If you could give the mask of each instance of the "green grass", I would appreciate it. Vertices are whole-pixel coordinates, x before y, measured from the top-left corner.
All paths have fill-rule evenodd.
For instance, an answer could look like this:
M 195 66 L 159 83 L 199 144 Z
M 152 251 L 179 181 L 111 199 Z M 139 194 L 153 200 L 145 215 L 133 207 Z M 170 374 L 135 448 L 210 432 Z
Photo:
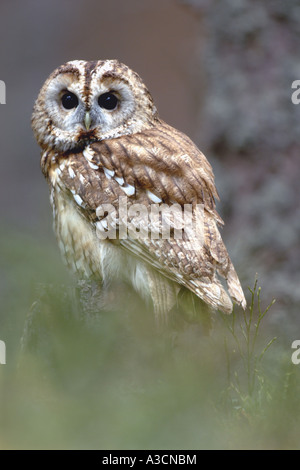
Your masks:
M 271 307 L 275 302 L 275 298 L 263 311 L 261 305 L 261 288 L 258 288 L 258 281 L 256 278 L 253 289 L 248 288 L 251 295 L 250 305 L 248 309 L 238 316 L 235 311 L 229 316 L 221 315 L 227 330 L 230 334 L 228 340 L 228 335 L 224 335 L 224 343 L 226 355 L 228 388 L 227 389 L 229 399 L 238 403 L 232 408 L 253 414 L 254 410 L 260 411 L 263 399 L 267 400 L 268 396 L 268 388 L 265 382 L 262 361 L 267 351 L 277 339 L 277 337 L 272 338 L 260 349 L 258 343 L 261 323 Z M 237 352 L 238 360 L 234 359 L 238 364 L 232 364 L 232 353 Z
M 257 281 L 247 296 L 249 307 L 246 312 L 236 308 L 232 317 L 215 313 L 211 335 L 205 335 L 197 324 L 186 324 L 185 329 L 157 333 L 151 312 L 146 310 L 139 299 L 129 295 L 121 311 L 93 312 L 87 321 L 82 314 L 72 283 L 61 262 L 54 242 L 8 233 L 1 236 L 2 253 L 0 266 L 3 280 L 1 295 L 0 339 L 5 340 L 7 347 L 7 365 L 0 367 L 0 449 L 168 449 L 244 449 L 249 448 L 298 449 L 300 369 L 291 362 L 291 343 L 295 338 L 286 338 L 278 327 L 270 327 L 272 315 L 271 299 L 264 299 Z

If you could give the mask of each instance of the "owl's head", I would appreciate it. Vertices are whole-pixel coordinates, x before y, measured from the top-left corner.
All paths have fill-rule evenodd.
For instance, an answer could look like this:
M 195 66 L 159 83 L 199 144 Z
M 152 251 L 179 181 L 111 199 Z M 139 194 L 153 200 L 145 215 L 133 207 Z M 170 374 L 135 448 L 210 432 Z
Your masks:
M 35 103 L 32 118 L 32 127 L 36 138 L 41 148 L 51 148 L 58 151 L 81 150 L 85 144 L 100 140 L 112 138 L 139 132 L 154 125 L 158 118 L 156 109 L 151 96 L 138 74 L 116 60 L 108 60 L 87 62 L 79 60 L 73 60 L 59 67 L 51 74 L 44 84 Z

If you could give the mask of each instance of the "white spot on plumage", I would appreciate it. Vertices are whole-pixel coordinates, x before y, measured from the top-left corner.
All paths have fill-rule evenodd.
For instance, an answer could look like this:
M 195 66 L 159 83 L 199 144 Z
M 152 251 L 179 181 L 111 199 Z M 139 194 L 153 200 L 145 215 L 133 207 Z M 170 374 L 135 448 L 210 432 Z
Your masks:
M 90 146 L 87 146 L 83 151 L 83 155 L 88 161 L 93 160 L 94 155 L 95 155 L 93 150 L 92 150 Z
M 122 186 L 124 183 L 124 179 L 121 177 L 115 177 L 115 179 L 118 183 L 118 184 Z
M 99 169 L 98 165 L 95 164 L 90 161 L 88 161 L 88 163 L 91 168 L 96 170 Z
M 93 169 L 97 169 L 100 167 L 93 162 L 94 153 L 90 146 L 87 146 L 83 151 L 83 155 L 88 162 L 89 166 Z
M 189 164 L 190 162 L 191 164 L 191 157 L 187 154 L 185 154 L 180 157 L 180 158 L 185 161 L 185 163 Z
M 79 206 L 83 207 L 84 205 L 82 198 L 77 194 L 74 194 L 74 199 Z
M 97 229 L 101 231 L 102 232 L 106 231 L 108 229 L 108 225 L 106 220 L 104 218 L 103 220 L 97 221 L 96 224 Z
M 86 181 L 82 174 L 79 174 L 79 179 L 82 184 L 85 184 L 86 182 Z
M 66 163 L 64 160 L 60 163 L 59 167 L 62 172 L 65 168 Z
M 102 219 L 101 222 L 102 226 L 106 229 L 108 229 L 108 223 L 106 219 Z
M 220 298 L 221 296 L 221 291 L 220 287 L 216 284 L 214 284 L 213 289 L 214 295 L 216 298 Z M 207 295 L 211 294 L 211 290 L 205 288 L 204 291 L 205 293 L 206 291 Z
M 124 191 L 127 196 L 131 196 L 135 194 L 135 187 L 129 184 L 124 185 L 126 186 L 120 186 L 123 191 Z
M 105 167 L 103 167 L 104 172 L 106 177 L 109 179 L 111 179 L 114 175 L 115 174 L 114 170 L 110 170 Z
M 153 193 L 150 191 L 148 190 L 146 191 L 148 196 L 152 202 L 157 203 L 161 203 L 162 201 L 162 199 L 157 196 Z
M 75 173 L 72 167 L 69 166 L 68 168 L 68 172 L 71 178 L 74 179 L 75 177 Z

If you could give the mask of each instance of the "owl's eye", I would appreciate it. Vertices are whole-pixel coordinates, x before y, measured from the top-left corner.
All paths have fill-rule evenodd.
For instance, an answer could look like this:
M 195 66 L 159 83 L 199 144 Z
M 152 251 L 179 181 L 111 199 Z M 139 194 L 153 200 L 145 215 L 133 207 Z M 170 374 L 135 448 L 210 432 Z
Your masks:
M 67 110 L 75 108 L 78 106 L 78 99 L 76 95 L 74 93 L 70 92 L 66 92 L 62 97 L 61 100 L 62 106 Z
M 118 99 L 114 94 L 110 92 L 107 92 L 99 96 L 98 101 L 99 106 L 107 110 L 111 110 L 115 109 L 118 103 Z

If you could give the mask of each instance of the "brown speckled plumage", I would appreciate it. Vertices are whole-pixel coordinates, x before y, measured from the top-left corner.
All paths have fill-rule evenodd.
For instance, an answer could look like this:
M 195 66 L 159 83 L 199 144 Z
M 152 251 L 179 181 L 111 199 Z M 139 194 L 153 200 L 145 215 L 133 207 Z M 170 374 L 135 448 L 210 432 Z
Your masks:
M 171 127 L 159 118 L 150 94 L 138 75 L 117 61 L 101 61 L 95 62 L 73 61 L 58 68 L 48 79 L 42 89 L 35 105 L 32 122 L 34 133 L 43 151 L 41 165 L 50 187 L 57 236 L 62 251 L 69 265 L 82 276 L 93 276 L 105 283 L 115 278 L 128 279 L 144 298 L 151 298 L 157 315 L 166 315 L 175 303 L 180 287 L 184 286 L 212 307 L 228 312 L 232 310 L 231 298 L 245 308 L 246 302 L 239 281 L 216 225 L 223 223 L 215 208 L 216 191 L 212 169 L 206 158 L 186 135 Z M 150 237 L 135 239 L 100 240 L 97 236 L 97 224 L 102 223 L 105 216 L 99 216 L 97 208 L 103 204 L 112 204 L 116 209 L 116 225 L 118 230 L 119 218 L 118 207 L 119 197 L 128 197 L 128 206 L 139 203 L 147 207 L 153 202 L 170 205 L 201 204 L 203 208 L 203 229 L 204 239 L 188 242 L 184 232 L 182 239 L 154 239 Z M 96 97 L 109 91 L 118 96 L 118 107 L 113 110 L 104 110 L 99 107 Z M 79 97 L 79 106 L 74 110 L 66 110 L 61 107 L 60 98 L 65 89 Z M 218 279 L 218 274 L 227 279 L 229 296 Z M 91 125 L 89 129 L 84 126 L 85 113 L 90 113 Z

